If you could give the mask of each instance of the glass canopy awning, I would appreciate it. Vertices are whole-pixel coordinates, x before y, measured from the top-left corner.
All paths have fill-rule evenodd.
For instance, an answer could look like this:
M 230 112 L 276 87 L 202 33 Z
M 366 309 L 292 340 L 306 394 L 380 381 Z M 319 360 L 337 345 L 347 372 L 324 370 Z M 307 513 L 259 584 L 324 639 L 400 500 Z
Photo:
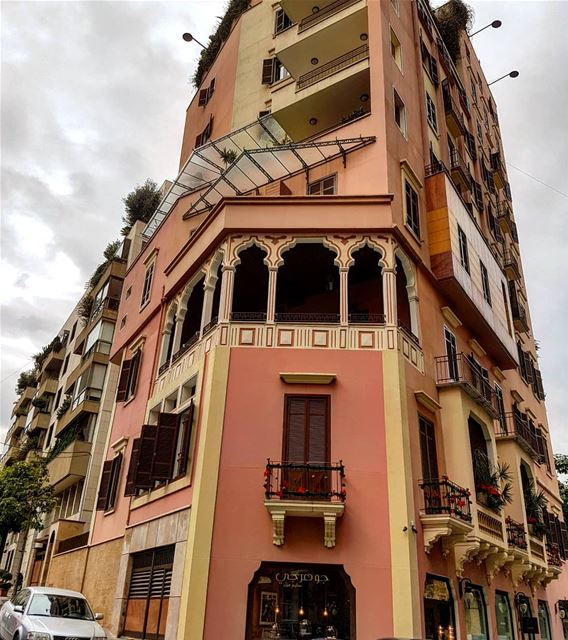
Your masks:
M 375 141 L 375 136 L 314 142 L 296 143 L 289 142 L 286 133 L 270 114 L 253 123 L 195 149 L 162 200 L 143 232 L 145 237 L 150 238 L 180 197 L 197 190 L 205 188 L 204 192 L 192 206 L 189 213 L 198 213 L 212 208 L 224 197 L 238 196 L 277 180 L 287 177 L 338 157 L 345 157 L 347 153 L 368 145 Z

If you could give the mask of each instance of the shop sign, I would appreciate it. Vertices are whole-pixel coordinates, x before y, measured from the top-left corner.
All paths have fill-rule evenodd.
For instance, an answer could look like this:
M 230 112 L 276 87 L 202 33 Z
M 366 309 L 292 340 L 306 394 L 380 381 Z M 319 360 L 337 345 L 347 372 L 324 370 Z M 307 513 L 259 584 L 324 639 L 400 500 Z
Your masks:
M 285 587 L 299 588 L 304 583 L 324 584 L 330 581 L 327 574 L 314 574 L 308 571 L 293 571 L 289 572 L 278 572 L 275 576 L 275 581 Z
M 521 617 L 521 630 L 523 634 L 539 634 L 539 630 L 538 619 L 535 617 Z
M 445 581 L 437 580 L 431 580 L 425 585 L 424 594 L 424 598 L 426 599 L 444 601 L 449 601 L 450 597 L 448 585 Z

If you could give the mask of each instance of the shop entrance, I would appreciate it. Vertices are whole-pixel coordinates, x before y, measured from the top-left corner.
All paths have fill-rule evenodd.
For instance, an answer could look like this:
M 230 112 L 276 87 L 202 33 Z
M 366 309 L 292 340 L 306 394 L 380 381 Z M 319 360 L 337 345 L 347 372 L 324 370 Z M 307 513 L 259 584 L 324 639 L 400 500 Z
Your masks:
M 426 640 L 455 640 L 455 632 L 454 605 L 449 582 L 446 578 L 428 575 L 425 582 L 424 598 L 425 634 Z
M 287 564 L 263 562 L 249 586 L 246 640 L 323 640 L 329 638 L 340 640 L 355 640 L 355 591 L 348 576 L 341 565 L 305 564 Z

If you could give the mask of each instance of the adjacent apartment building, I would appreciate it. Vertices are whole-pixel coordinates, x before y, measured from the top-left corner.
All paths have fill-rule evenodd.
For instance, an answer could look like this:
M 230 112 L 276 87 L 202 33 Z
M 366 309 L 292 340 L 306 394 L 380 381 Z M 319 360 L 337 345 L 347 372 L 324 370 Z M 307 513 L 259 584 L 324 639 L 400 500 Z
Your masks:
M 231 2 L 229 14 L 201 60 L 198 91 L 187 109 L 179 174 L 143 232 L 144 242 L 126 270 L 109 361 L 121 368 L 89 547 L 60 553 L 68 586 L 82 587 L 113 633 L 133 638 L 205 640 L 321 638 L 372 640 L 389 637 L 436 639 L 568 638 L 564 622 L 568 613 L 567 543 L 496 106 L 464 26 L 444 41 L 438 26 L 460 3 L 451 2 L 435 15 L 424 0 L 282 0 L 278 2 Z

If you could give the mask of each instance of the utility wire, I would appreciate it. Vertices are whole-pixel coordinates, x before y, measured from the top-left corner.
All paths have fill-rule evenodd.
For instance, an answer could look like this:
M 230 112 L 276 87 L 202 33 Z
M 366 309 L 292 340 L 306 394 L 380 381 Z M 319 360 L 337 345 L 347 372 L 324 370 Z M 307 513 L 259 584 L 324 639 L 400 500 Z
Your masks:
M 568 194 L 550 185 L 520 168 L 513 164 L 507 161 L 507 164 L 523 174 L 527 176 L 546 187 L 559 194 L 568 199 Z
M 33 359 L 30 359 L 29 361 L 19 368 L 15 370 L 2 379 L 1 378 L 0 383 L 4 382 L 17 373 L 21 371 L 31 364 L 33 361 Z

